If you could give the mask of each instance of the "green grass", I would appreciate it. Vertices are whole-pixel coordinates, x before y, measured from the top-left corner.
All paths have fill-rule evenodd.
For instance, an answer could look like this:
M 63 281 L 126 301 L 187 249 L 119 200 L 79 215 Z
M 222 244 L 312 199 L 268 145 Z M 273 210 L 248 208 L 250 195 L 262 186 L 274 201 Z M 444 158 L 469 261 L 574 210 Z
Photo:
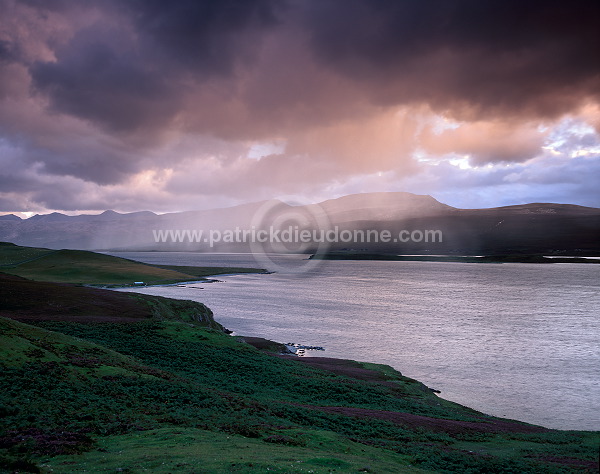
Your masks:
M 59 456 L 45 463 L 44 467 L 57 473 L 82 472 L 116 472 L 120 470 L 127 472 L 143 472 L 168 473 L 172 472 L 251 473 L 277 472 L 282 473 L 330 473 L 334 468 L 336 472 L 418 473 L 427 472 L 410 466 L 408 458 L 394 453 L 352 442 L 326 431 L 308 430 L 289 430 L 288 437 L 306 440 L 304 447 L 286 443 L 255 439 L 233 434 L 211 432 L 197 429 L 178 429 L 164 428 L 134 434 L 108 437 L 100 441 L 96 450 L 77 456 Z
M 585 437 L 576 432 L 556 432 L 551 435 L 545 435 L 543 444 L 537 435 L 520 434 L 496 438 L 485 441 L 458 441 L 455 446 L 466 451 L 473 452 L 483 456 L 493 456 L 518 461 L 524 454 L 533 458 L 544 458 L 548 457 L 568 459 L 575 458 L 583 453 L 597 450 L 600 445 L 600 435 L 596 433 L 590 433 Z M 518 443 L 519 450 L 514 449 Z
M 233 338 L 218 333 L 184 325 L 175 321 L 153 322 L 131 325 L 118 325 L 111 323 L 90 325 L 59 322 L 38 322 L 43 327 L 92 341 L 120 352 L 134 355 L 145 364 L 185 377 L 221 390 L 249 394 L 255 399 L 264 400 L 274 399 L 311 405 L 368 407 L 385 410 L 409 411 L 426 415 L 475 421 L 470 410 L 455 404 L 453 409 L 439 409 L 439 399 L 428 390 L 414 390 L 412 379 L 404 379 L 394 388 L 361 383 L 288 360 L 276 359 L 248 345 L 239 343 Z M 408 395 L 402 398 L 392 396 L 397 394 Z
M 0 242 L 0 267 L 5 266 L 13 266 L 26 261 L 54 252 L 53 250 L 42 248 L 36 248 L 19 246 L 5 242 Z
M 92 342 L 5 318 L 0 317 L 0 359 L 4 368 L 21 369 L 33 362 L 48 366 L 54 366 L 58 364 L 69 366 L 70 374 L 79 378 L 100 376 L 109 373 L 117 373 L 130 376 L 144 376 L 148 375 L 148 369 L 141 366 L 137 360 Z
M 75 286 L 31 281 L 0 274 L 0 314 L 26 319 L 31 325 L 0 317 L 0 472 L 347 472 L 393 472 L 533 473 L 592 472 L 597 464 L 598 432 L 543 431 L 539 432 L 489 432 L 498 419 L 440 398 L 422 384 L 385 365 L 342 360 L 336 375 L 293 358 L 274 357 L 265 341 L 253 341 L 261 350 L 225 334 L 210 310 L 200 303 Z M 173 271 L 88 252 L 58 251 L 13 267 L 35 269 L 37 277 L 48 277 L 54 270 L 62 278 L 80 279 L 82 267 L 99 279 L 114 279 L 119 267 L 128 278 L 136 265 L 162 272 Z M 400 414 L 411 414 L 414 425 L 397 419 Z M 517 431 L 526 425 L 512 425 Z
M 24 247 L 6 243 L 0 243 L 0 271 L 39 281 L 70 283 L 94 285 L 131 285 L 135 282 L 143 282 L 147 284 L 166 284 L 197 280 L 210 275 L 233 273 L 264 272 L 260 269 L 216 267 L 166 266 L 162 267 L 154 266 L 122 258 L 88 251 L 76 250 L 54 250 Z
M 216 330 L 177 320 L 152 320 L 129 324 L 38 321 L 34 326 L 0 318 L 1 349 L 0 406 L 0 465 L 13 466 L 28 465 L 57 472 L 107 472 L 119 469 L 130 472 L 267 472 L 360 472 L 416 472 L 420 469 L 432 472 L 572 472 L 555 460 L 570 458 L 579 463 L 592 463 L 596 455 L 597 433 L 551 431 L 533 434 L 502 434 L 474 433 L 462 435 L 401 426 L 381 419 L 348 416 L 324 411 L 321 407 L 352 407 L 412 413 L 447 419 L 471 421 L 492 418 L 441 399 L 387 365 L 362 364 L 380 373 L 390 386 L 339 376 L 292 360 L 275 358 Z
M 59 250 L 35 260 L 21 264 L 3 271 L 38 281 L 45 281 L 88 284 L 131 284 L 137 281 L 142 281 L 148 283 L 169 283 L 194 279 L 193 277 L 184 273 L 163 269 L 121 258 L 86 251 L 72 250 Z

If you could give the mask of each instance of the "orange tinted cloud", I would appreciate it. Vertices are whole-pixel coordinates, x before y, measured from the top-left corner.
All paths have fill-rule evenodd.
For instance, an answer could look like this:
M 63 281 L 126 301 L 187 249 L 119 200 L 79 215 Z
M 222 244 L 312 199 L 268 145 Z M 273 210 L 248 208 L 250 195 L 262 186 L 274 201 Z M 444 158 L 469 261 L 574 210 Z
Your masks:
M 424 165 L 415 160 L 415 153 L 468 155 L 472 165 L 524 162 L 542 154 L 547 133 L 566 116 L 578 116 L 599 129 L 598 104 L 600 104 L 598 2 L 590 0 L 499 1 L 413 0 L 318 0 L 281 2 L 272 0 L 181 0 L 174 2 L 143 0 L 88 2 L 65 0 L 55 2 L 0 0 L 3 22 L 0 28 L 0 135 L 14 165 L 0 170 L 0 183 L 12 183 L 0 200 L 8 212 L 25 206 L 76 207 L 93 188 L 94 199 L 85 206 L 115 207 L 116 190 L 148 172 L 173 171 L 167 179 L 155 182 L 157 208 L 186 203 L 194 196 L 204 200 L 216 195 L 228 201 L 312 192 L 382 172 L 401 177 L 418 176 Z M 274 156 L 248 160 L 250 143 L 281 142 L 286 146 Z M 460 123 L 460 127 L 437 130 L 432 123 L 437 115 Z M 64 199 L 51 190 L 49 182 L 66 183 Z M 139 188 L 140 203 L 153 204 L 145 189 Z M 132 193 L 126 200 L 128 209 L 136 203 Z M 27 199 L 14 199 L 20 190 Z

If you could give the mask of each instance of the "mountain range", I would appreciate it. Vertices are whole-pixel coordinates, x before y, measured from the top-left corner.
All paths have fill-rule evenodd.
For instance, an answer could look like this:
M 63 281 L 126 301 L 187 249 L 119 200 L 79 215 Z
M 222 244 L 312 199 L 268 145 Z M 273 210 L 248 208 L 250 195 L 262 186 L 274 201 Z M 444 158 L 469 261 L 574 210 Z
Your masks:
M 236 230 L 267 230 L 272 227 L 283 229 L 291 227 L 309 230 L 368 231 L 387 232 L 396 237 L 401 230 L 412 231 L 439 230 L 443 236 L 442 242 L 377 242 L 351 241 L 331 243 L 330 250 L 353 250 L 407 254 L 464 255 L 499 254 L 527 254 L 600 256 L 600 209 L 567 204 L 535 203 L 484 209 L 460 209 L 441 203 L 430 196 L 399 192 L 354 194 L 310 205 L 294 206 L 275 200 L 245 204 L 229 208 L 161 214 L 146 211 L 123 214 L 109 210 L 97 215 L 83 215 L 70 216 L 56 212 L 23 219 L 11 214 L 0 216 L 0 240 L 35 247 L 108 250 L 200 251 L 243 252 L 253 250 L 249 242 L 232 241 L 204 242 L 211 231 L 215 236 Z M 185 238 L 157 242 L 157 231 L 202 230 L 204 238 L 194 243 Z M 280 244 L 273 251 L 315 251 L 316 243 L 302 246 L 292 244 L 284 248 Z

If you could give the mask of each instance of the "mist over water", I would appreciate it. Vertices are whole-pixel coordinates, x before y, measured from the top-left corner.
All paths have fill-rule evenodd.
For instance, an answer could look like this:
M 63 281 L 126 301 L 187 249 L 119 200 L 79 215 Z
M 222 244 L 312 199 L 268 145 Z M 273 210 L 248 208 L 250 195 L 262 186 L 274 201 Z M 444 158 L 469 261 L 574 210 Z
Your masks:
M 404 373 L 442 391 L 441 396 L 487 413 L 561 429 L 600 429 L 600 266 L 575 264 L 480 264 L 413 262 L 326 261 L 309 275 L 295 276 L 280 274 L 217 277 L 223 282 L 195 284 L 184 287 L 153 287 L 125 290 L 204 302 L 213 310 L 218 321 L 238 334 L 259 336 L 283 342 L 294 342 L 325 347 L 327 351 L 308 353 L 315 356 L 341 357 L 389 364 Z M 120 253 L 115 255 L 156 264 L 221 266 L 258 266 L 250 254 L 153 253 Z M 270 256 L 281 265 L 303 265 L 305 256 Z

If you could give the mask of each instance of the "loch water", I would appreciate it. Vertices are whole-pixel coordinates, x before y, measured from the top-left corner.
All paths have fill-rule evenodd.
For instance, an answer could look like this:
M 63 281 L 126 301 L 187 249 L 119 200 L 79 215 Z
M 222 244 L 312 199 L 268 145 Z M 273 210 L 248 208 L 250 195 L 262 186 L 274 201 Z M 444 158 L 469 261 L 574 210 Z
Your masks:
M 263 337 L 278 341 L 325 347 L 325 352 L 308 352 L 310 356 L 338 357 L 387 364 L 441 392 L 440 396 L 487 413 L 559 429 L 600 430 L 600 265 L 582 264 L 504 264 L 368 261 L 325 261 L 306 272 L 217 276 L 219 282 L 172 286 L 146 287 L 122 290 L 204 302 L 213 310 L 216 320 L 237 334 Z M 178 252 L 123 252 L 116 255 L 153 264 L 211 266 L 259 266 L 251 254 L 209 254 Z M 307 263 L 305 255 L 273 255 L 268 258 L 282 269 L 303 269 Z

